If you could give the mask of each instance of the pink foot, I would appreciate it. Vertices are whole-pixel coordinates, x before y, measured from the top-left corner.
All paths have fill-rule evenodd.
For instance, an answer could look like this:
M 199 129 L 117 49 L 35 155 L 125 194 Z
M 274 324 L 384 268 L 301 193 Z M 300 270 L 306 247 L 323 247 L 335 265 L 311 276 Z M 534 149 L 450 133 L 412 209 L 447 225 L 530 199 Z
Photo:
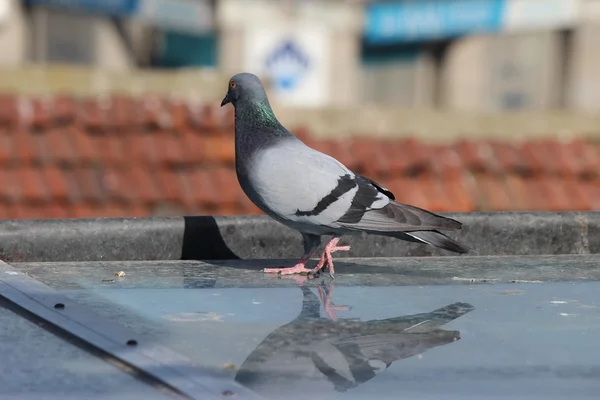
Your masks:
M 312 272 L 312 270 L 305 267 L 306 261 L 308 260 L 300 260 L 296 265 L 292 267 L 272 268 L 267 268 L 263 269 L 263 272 L 268 273 L 276 273 L 282 275 L 301 274 L 305 273 L 308 274 Z
M 324 251 L 319 262 L 316 267 L 312 272 L 315 273 L 319 272 L 327 264 L 329 271 L 330 276 L 333 278 L 334 274 L 334 265 L 333 261 L 332 254 L 338 251 L 349 251 L 351 246 L 336 246 L 340 239 L 341 238 L 333 238 L 325 247 Z
M 302 258 L 294 267 L 272 268 L 267 268 L 263 269 L 263 272 L 268 273 L 276 273 L 281 275 L 302 274 L 313 275 L 319 273 L 322 268 L 327 264 L 330 276 L 333 278 L 334 274 L 334 266 L 332 256 L 332 254 L 338 251 L 349 251 L 351 246 L 336 246 L 340 239 L 335 237 L 329 241 L 325 247 L 324 251 L 316 267 L 312 270 L 306 268 L 306 263 L 311 255 L 306 258 Z
M 349 311 L 351 307 L 345 306 L 335 306 L 332 302 L 331 298 L 333 291 L 333 285 L 331 285 L 328 292 L 326 291 L 324 287 L 320 286 L 317 287 L 318 292 L 322 303 L 324 307 L 324 310 L 330 320 L 335 321 L 338 319 L 334 311 Z

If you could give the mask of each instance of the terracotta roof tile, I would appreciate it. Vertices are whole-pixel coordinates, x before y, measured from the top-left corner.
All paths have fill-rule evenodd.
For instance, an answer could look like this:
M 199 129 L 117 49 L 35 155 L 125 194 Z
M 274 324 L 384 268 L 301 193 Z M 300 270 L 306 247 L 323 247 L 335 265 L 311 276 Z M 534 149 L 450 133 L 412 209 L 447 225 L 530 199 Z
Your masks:
M 429 204 L 426 191 L 420 180 L 408 177 L 396 177 L 385 185 L 388 189 L 394 193 L 397 201 L 408 204 L 411 204 L 421 208 L 428 208 Z
M 352 140 L 331 140 L 329 146 L 331 150 L 331 155 L 337 158 L 341 162 L 349 168 L 353 170 L 359 167 L 362 161 L 353 153 L 351 145 L 352 145 Z
M 585 180 L 581 186 L 581 187 L 586 195 L 586 199 L 590 202 L 590 209 L 595 210 L 600 210 L 600 185 L 598 180 Z
M 503 173 L 526 173 L 528 166 L 522 153 L 521 154 L 516 144 L 497 141 L 490 141 L 489 143 L 492 150 L 498 163 L 499 167 Z
M 156 173 L 156 178 L 158 183 L 158 187 L 161 194 L 161 198 L 169 202 L 175 203 L 182 200 L 182 192 L 178 180 L 177 172 L 173 170 L 169 169 L 159 169 Z
M 96 204 L 92 204 L 80 202 L 74 205 L 71 212 L 74 218 L 97 218 L 105 216 L 101 210 L 100 211 L 100 206 Z
M 115 111 L 110 114 L 110 125 L 115 129 L 121 130 L 126 129 L 139 122 L 140 110 L 138 104 L 132 99 L 128 97 L 115 95 L 110 98 L 110 108 Z
M 180 137 L 182 149 L 182 161 L 188 164 L 196 164 L 205 159 L 206 145 L 205 137 L 200 135 L 201 134 L 191 129 L 185 129 Z
M 48 192 L 51 197 L 53 201 L 65 201 L 69 199 L 69 191 L 65 176 L 62 170 L 56 166 L 52 165 L 48 166 L 40 170 L 43 176 L 43 180 L 48 188 Z
M 466 170 L 465 166 L 458 151 L 454 146 L 432 145 L 430 147 L 432 156 L 429 159 L 429 170 L 436 175 L 447 178 L 456 178 L 462 176 Z
M 353 138 L 350 142 L 350 150 L 354 156 L 355 160 L 355 164 L 354 171 L 360 174 L 365 174 L 367 169 L 368 169 L 367 165 L 372 162 L 372 160 L 375 155 L 375 149 L 371 142 L 368 138 L 359 137 L 357 138 Z
M 554 173 L 556 170 L 555 164 L 556 162 L 555 155 L 551 153 L 551 150 L 545 141 L 533 140 L 521 144 L 521 152 L 527 165 L 528 171 L 536 175 L 539 175 L 545 173 Z
M 511 210 L 518 211 L 523 211 L 533 209 L 529 206 L 532 202 L 531 198 L 529 197 L 527 185 L 527 180 L 521 176 L 516 174 L 507 174 L 505 177 L 505 183 L 510 194 L 511 200 Z
M 169 165 L 178 165 L 185 161 L 183 154 L 182 143 L 179 135 L 175 135 L 167 131 L 161 131 L 154 135 L 155 139 L 154 143 L 156 147 L 160 162 L 161 163 Z
M 209 105 L 202 106 L 201 117 L 197 120 L 199 129 L 210 134 L 214 134 L 220 130 L 221 122 L 220 116 L 216 109 Z
M 13 204 L 10 208 L 11 217 L 17 219 L 25 218 L 44 219 L 67 218 L 71 217 L 71 210 L 64 204 L 54 203 L 30 205 L 25 203 L 21 204 Z
M 128 182 L 130 183 L 130 190 L 138 196 L 139 201 L 147 204 L 157 202 L 163 198 L 161 192 L 159 191 L 155 176 L 156 172 L 154 170 L 146 168 L 145 166 L 139 163 L 133 163 L 126 172 L 129 176 Z
M 203 205 L 209 208 L 218 208 L 221 195 L 218 191 L 218 187 L 214 184 L 211 172 L 211 170 L 202 168 L 195 168 L 189 171 L 188 178 L 191 187 L 194 188 L 193 199 L 194 204 Z
M 197 131 L 202 131 L 202 121 L 204 117 L 204 111 L 202 105 L 196 104 L 187 104 L 188 120 L 188 126 L 181 129 L 190 128 Z
M 192 175 L 192 171 L 185 169 L 179 169 L 175 171 L 176 184 L 177 183 L 180 195 L 178 201 L 184 205 L 187 210 L 198 210 L 202 204 L 202 203 L 196 201 L 195 193 L 198 188 L 194 187 L 191 175 Z
M 204 138 L 204 149 L 202 161 L 213 163 L 211 162 L 233 165 L 235 161 L 234 144 L 234 138 L 232 134 L 227 136 L 210 136 Z
M 141 110 L 140 119 L 141 123 L 151 129 L 169 129 L 173 128 L 171 115 L 167 107 L 168 100 L 157 97 L 150 96 L 143 102 L 143 106 Z
M 445 205 L 443 211 L 466 212 L 470 212 L 476 209 L 474 202 L 467 183 L 467 178 L 464 176 L 458 176 L 445 178 L 442 181 L 444 185 L 444 193 L 448 200 Z
M 6 126 L 12 126 L 15 122 L 15 117 L 18 113 L 17 106 L 17 98 L 11 95 L 5 94 L 0 94 L 0 124 Z
M 64 130 L 66 137 L 70 144 L 70 147 L 73 148 L 73 152 L 77 155 L 78 159 L 84 163 L 91 163 L 97 161 L 98 157 L 96 147 L 94 146 L 94 142 L 90 135 L 86 132 L 73 126 Z
M 131 179 L 132 175 L 129 172 L 118 166 L 109 165 L 102 170 L 101 175 L 101 183 L 106 193 L 107 198 L 111 201 L 117 201 L 129 203 L 134 203 L 141 200 L 139 195 L 136 190 L 136 187 L 139 182 L 135 182 Z
M 245 196 L 242 196 L 240 207 L 237 213 L 238 214 L 262 214 L 262 211 L 256 206 Z
M 54 123 L 53 107 L 54 101 L 49 101 L 45 99 L 39 98 L 41 99 L 24 99 L 24 101 L 28 102 L 27 107 L 31 109 L 31 115 L 27 123 L 31 128 L 36 130 L 44 128 L 44 127 L 53 125 Z
M 105 124 L 107 120 L 98 104 L 97 100 L 93 99 L 85 99 L 80 101 L 75 108 L 75 117 L 79 124 L 85 129 L 90 129 L 93 131 L 97 131 L 105 128 Z
M 128 217 L 144 217 L 150 215 L 151 215 L 150 210 L 146 205 L 138 203 L 135 203 L 130 205 L 129 213 Z
M 83 201 L 83 196 L 77 181 L 76 172 L 72 167 L 66 166 L 61 167 L 62 175 L 64 179 L 68 193 L 68 201 L 74 204 L 77 204 Z
M 51 108 L 54 123 L 61 125 L 69 123 L 73 121 L 75 117 L 75 112 L 77 105 L 76 100 L 72 96 L 61 94 L 63 95 L 58 94 L 55 98 L 52 105 L 52 110 Z
M 92 166 L 80 165 L 79 167 L 73 170 L 75 179 L 79 190 L 78 191 L 82 200 L 91 203 L 103 203 L 107 198 L 103 182 L 103 173 L 97 168 Z
M 423 172 L 430 167 L 431 155 L 431 147 L 413 137 L 412 137 L 399 140 L 398 154 L 395 159 L 398 163 L 396 170 L 410 176 L 415 176 Z
M 27 129 L 17 129 L 13 134 L 12 138 L 13 146 L 12 150 L 13 154 L 18 161 L 25 164 L 32 163 L 38 159 L 38 153 L 36 152 L 37 146 L 36 139 L 33 134 Z
M 92 139 L 92 145 L 96 148 L 98 156 L 107 164 L 113 166 L 121 166 L 127 163 L 131 156 L 126 147 L 127 141 L 123 138 L 129 134 L 123 131 L 122 135 L 110 134 L 88 136 Z
M 39 218 L 58 218 L 62 219 L 70 217 L 70 210 L 66 204 L 56 203 L 52 203 L 50 204 L 45 204 L 40 207 L 40 214 Z
M 112 202 L 108 202 L 110 203 L 105 203 L 101 204 L 98 208 L 98 212 L 99 212 L 98 216 L 103 217 L 110 217 L 114 218 L 125 217 L 132 217 L 132 212 L 131 208 L 124 204 L 120 203 Z
M 563 144 L 564 163 L 572 167 L 570 172 L 579 175 L 586 175 L 598 177 L 600 176 L 600 145 L 598 144 L 594 145 L 579 138 Z
M 503 180 L 497 178 L 490 174 L 484 173 L 476 175 L 476 179 L 478 191 L 479 192 L 477 198 L 478 205 L 477 209 L 483 211 L 489 211 L 496 210 L 501 211 L 510 210 L 512 202 L 509 191 Z
M 132 161 L 136 163 L 149 164 L 157 164 L 161 161 L 161 156 L 156 145 L 156 134 L 151 131 L 143 131 L 141 132 L 133 132 L 132 134 L 125 136 L 126 144 L 127 142 L 126 149 L 128 157 L 131 157 Z
M 419 180 L 418 185 L 423 194 L 424 202 L 419 203 L 414 205 L 436 212 L 445 211 L 451 203 L 443 191 L 443 186 L 440 178 L 429 175 Z
M 240 187 L 234 169 L 222 166 L 212 167 L 210 171 L 213 186 L 215 187 L 219 195 L 219 205 L 233 208 L 238 207 L 241 203 L 241 197 L 244 195 Z
M 164 106 L 168 109 L 164 110 L 169 113 L 171 122 L 172 129 L 179 131 L 186 128 L 189 124 L 189 118 L 190 114 L 188 105 L 182 100 L 175 99 Z
M 587 194 L 583 182 L 580 182 L 578 178 L 573 176 L 568 176 L 556 183 L 567 196 L 568 200 L 566 210 L 576 210 L 576 211 L 593 209 L 591 200 L 587 198 Z M 600 184 L 600 182 L 596 183 Z
M 44 148 L 44 158 L 48 157 L 49 158 L 48 162 L 63 165 L 75 165 L 80 158 L 79 154 L 75 152 L 75 147 L 71 141 L 65 129 L 61 127 L 57 128 L 51 128 L 42 134 L 38 134 Z
M 0 168 L 0 182 L 2 183 L 0 186 L 0 197 L 4 202 L 13 203 L 19 201 L 21 197 L 21 189 L 18 178 L 16 169 L 10 167 L 8 168 Z
M 11 134 L 8 129 L 4 127 L 0 127 L 0 166 L 9 163 L 13 158 L 13 139 Z
M 216 214 L 261 213 L 241 191 L 235 175 L 233 116 L 231 107 L 221 108 L 214 104 L 191 104 L 179 99 L 168 99 L 152 96 L 136 99 L 125 96 L 91 99 L 80 99 L 60 94 L 52 98 L 31 98 L 0 95 L 0 199 L 0 218 L 44 218 L 197 214 Z M 495 140 L 459 140 L 453 143 L 425 143 L 414 137 L 395 140 L 363 137 L 317 140 L 303 127 L 291 130 L 308 144 L 335 157 L 352 169 L 378 182 L 396 194 L 397 200 L 434 211 L 517 210 L 573 210 L 600 209 L 600 145 L 580 137 L 563 141 L 547 139 L 523 140 L 517 144 Z
M 553 186 L 553 182 L 550 177 L 545 176 L 541 176 L 536 179 L 533 184 L 539 192 L 540 197 L 546 199 L 547 207 L 552 211 L 562 211 L 562 206 L 563 202 L 558 189 Z
M 24 166 L 16 171 L 19 183 L 21 188 L 20 195 L 20 201 L 35 203 L 38 203 L 48 201 L 50 197 L 48 192 L 47 185 L 42 174 L 42 170 L 31 166 Z
M 364 167 L 365 173 L 371 176 L 379 176 L 388 174 L 391 167 L 390 161 L 393 156 L 394 155 L 386 150 L 389 145 L 387 141 L 381 140 L 383 141 L 374 141 L 371 146 L 371 150 L 372 154 L 370 159 L 365 163 Z
M 37 218 L 40 209 L 21 203 L 13 203 L 7 205 L 7 213 L 10 219 L 20 219 Z
M 454 147 L 464 166 L 469 169 L 476 172 L 496 172 L 499 168 L 494 157 L 493 150 L 490 144 L 484 141 L 476 142 L 464 139 L 460 139 L 455 143 Z

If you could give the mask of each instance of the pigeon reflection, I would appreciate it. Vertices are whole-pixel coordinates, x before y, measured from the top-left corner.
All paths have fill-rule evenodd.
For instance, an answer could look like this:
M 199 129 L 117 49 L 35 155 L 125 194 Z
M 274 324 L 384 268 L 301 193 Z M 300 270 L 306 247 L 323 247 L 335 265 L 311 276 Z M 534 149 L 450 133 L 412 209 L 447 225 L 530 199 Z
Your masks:
M 327 397 L 327 393 L 334 396 L 365 383 L 389 367 L 393 362 L 420 354 L 431 348 L 451 343 L 460 339 L 460 332 L 438 329 L 443 325 L 473 310 L 473 305 L 458 302 L 427 313 L 377 320 L 366 321 L 338 318 L 335 312 L 350 309 L 345 306 L 336 306 L 330 301 L 334 284 L 322 284 L 317 288 L 328 317 L 321 317 L 319 300 L 305 283 L 300 286 L 303 293 L 302 311 L 296 319 L 272 332 L 247 358 L 236 373 L 235 380 L 261 395 L 273 398 L 283 398 L 304 397 L 310 394 L 318 394 L 319 398 Z

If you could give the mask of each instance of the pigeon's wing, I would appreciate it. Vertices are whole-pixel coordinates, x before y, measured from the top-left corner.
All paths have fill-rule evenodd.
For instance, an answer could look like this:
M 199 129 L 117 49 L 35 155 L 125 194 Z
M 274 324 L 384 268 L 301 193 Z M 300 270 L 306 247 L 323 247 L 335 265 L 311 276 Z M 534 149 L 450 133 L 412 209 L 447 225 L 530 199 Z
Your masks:
M 288 220 L 351 230 L 384 233 L 423 231 L 432 231 L 438 229 L 460 229 L 461 223 L 452 219 L 446 218 L 416 207 L 396 202 L 393 195 L 389 190 L 369 179 L 354 173 L 334 158 L 313 149 L 298 141 L 285 143 L 265 149 L 257 154 L 252 168 L 251 181 L 264 206 L 280 217 Z M 434 238 L 410 238 L 422 242 L 426 242 L 437 238 L 437 231 Z
M 291 221 L 340 228 L 339 220 L 345 220 L 356 212 L 354 204 L 358 201 L 369 205 L 360 209 L 373 209 L 382 207 L 390 202 L 390 198 L 379 191 L 366 180 L 355 174 L 334 158 L 310 148 L 299 141 L 294 141 L 267 148 L 257 152 L 250 168 L 249 180 L 262 206 L 281 218 Z M 367 192 L 360 186 L 367 186 L 372 189 Z

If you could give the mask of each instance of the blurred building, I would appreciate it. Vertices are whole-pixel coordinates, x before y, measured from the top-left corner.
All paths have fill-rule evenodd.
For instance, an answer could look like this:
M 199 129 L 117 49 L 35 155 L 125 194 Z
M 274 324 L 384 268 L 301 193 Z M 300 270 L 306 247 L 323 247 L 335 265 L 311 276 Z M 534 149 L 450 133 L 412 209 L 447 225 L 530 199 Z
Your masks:
M 590 0 L 218 0 L 0 0 L 0 65 L 17 65 L 27 62 L 73 63 L 114 69 L 204 67 L 233 73 L 244 69 L 269 77 L 278 102 L 298 107 L 351 106 L 363 103 L 384 103 L 400 107 L 444 108 L 468 111 L 534 110 L 563 108 L 588 112 L 600 111 L 600 55 L 597 50 L 600 39 L 600 0 Z

